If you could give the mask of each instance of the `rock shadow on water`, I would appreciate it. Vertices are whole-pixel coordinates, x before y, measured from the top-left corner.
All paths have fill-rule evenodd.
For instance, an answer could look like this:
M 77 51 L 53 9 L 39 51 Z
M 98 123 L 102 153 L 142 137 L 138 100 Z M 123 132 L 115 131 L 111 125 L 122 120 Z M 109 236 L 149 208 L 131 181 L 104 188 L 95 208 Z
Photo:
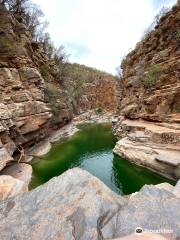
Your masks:
M 35 159 L 32 164 L 33 168 L 33 176 L 30 188 L 32 189 L 46 182 L 55 176 L 58 176 L 67 170 L 74 167 L 79 167 L 90 172 L 92 174 L 97 177 L 115 192 L 121 195 L 128 194 L 137 191 L 145 184 L 156 184 L 167 181 L 172 183 L 172 182 L 144 168 L 136 166 L 126 160 L 114 155 L 112 151 L 116 142 L 116 140 L 111 131 L 111 124 L 86 124 L 80 126 L 80 131 L 68 138 L 63 139 L 53 145 L 49 153 L 39 159 Z

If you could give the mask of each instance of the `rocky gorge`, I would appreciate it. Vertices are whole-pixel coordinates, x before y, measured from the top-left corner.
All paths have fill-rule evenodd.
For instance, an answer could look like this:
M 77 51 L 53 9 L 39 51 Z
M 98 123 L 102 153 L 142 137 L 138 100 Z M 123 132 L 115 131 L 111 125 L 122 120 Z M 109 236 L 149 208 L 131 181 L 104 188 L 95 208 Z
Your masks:
M 172 9 L 161 17 L 154 30 L 148 33 L 127 56 L 122 63 L 122 75 L 120 79 L 109 74 L 78 64 L 64 63 L 64 72 L 60 77 L 57 63 L 48 57 L 41 44 L 32 39 L 21 17 L 12 14 L 0 3 L 0 87 L 1 91 L 0 104 L 0 240 L 57 239 L 117 239 L 134 233 L 138 227 L 145 233 L 154 232 L 167 239 L 180 239 L 180 182 L 176 180 L 180 178 L 180 42 L 179 34 L 180 24 L 180 6 L 178 2 Z M 48 152 L 52 144 L 62 137 L 71 135 L 77 131 L 76 125 L 80 123 L 93 122 L 109 122 L 113 115 L 117 115 L 113 125 L 113 131 L 118 140 L 113 152 L 134 163 L 145 167 L 177 182 L 175 186 L 165 183 L 157 185 L 145 185 L 140 191 L 127 196 L 120 196 L 114 193 L 98 179 L 82 169 L 76 168 L 71 169 L 33 190 L 28 192 L 28 187 L 32 174 L 32 167 L 28 162 L 32 160 L 34 156 L 41 156 Z M 63 79 L 68 67 L 69 71 L 66 83 Z M 79 81 L 79 77 L 83 76 L 84 82 Z M 77 81 L 77 86 L 70 87 Z M 73 90 L 78 88 L 78 92 Z
M 1 91 L 0 104 L 0 170 L 2 170 L 10 163 L 17 162 L 27 162 L 32 159 L 32 155 L 28 150 L 46 138 L 53 129 L 57 129 L 63 126 L 73 119 L 74 114 L 81 113 L 93 109 L 106 110 L 112 112 L 115 108 L 116 99 L 115 94 L 115 79 L 113 76 L 84 66 L 78 65 L 78 72 L 88 72 L 86 82 L 81 89 L 78 104 L 76 100 L 76 112 L 74 108 L 74 99 L 70 98 L 69 93 L 72 97 L 72 92 L 68 92 L 63 83 L 59 79 L 58 67 L 54 60 L 50 59 L 44 51 L 40 43 L 33 41 L 21 17 L 14 15 L 7 11 L 1 3 L 0 8 L 0 30 L 1 34 L 0 39 L 0 87 Z M 76 65 L 67 64 L 74 70 Z

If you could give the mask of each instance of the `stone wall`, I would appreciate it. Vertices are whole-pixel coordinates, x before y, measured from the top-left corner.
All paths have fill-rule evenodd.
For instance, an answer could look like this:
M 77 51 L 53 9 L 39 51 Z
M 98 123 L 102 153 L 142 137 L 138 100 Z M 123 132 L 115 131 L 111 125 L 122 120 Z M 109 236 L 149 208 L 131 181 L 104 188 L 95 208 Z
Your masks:
M 114 150 L 116 153 L 140 165 L 142 165 L 154 170 L 161 174 L 175 179 L 180 177 L 179 169 L 180 161 L 180 71 L 180 39 L 179 35 L 180 23 L 180 7 L 178 3 L 167 13 L 161 17 L 154 30 L 146 34 L 142 41 L 138 43 L 135 49 L 129 53 L 122 63 L 123 75 L 120 84 L 120 94 L 118 106 L 118 113 L 119 117 L 114 129 L 116 134 L 120 140 L 117 144 Z

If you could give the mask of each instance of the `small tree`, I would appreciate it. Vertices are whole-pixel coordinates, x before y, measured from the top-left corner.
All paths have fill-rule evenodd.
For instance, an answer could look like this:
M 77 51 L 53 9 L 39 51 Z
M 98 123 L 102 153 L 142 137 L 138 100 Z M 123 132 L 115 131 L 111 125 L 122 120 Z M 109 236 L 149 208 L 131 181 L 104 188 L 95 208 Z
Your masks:
M 148 69 L 148 70 L 140 79 L 144 86 L 144 87 L 149 88 L 155 85 L 157 82 L 161 74 L 161 70 L 160 66 L 156 64 L 152 64 Z
M 151 31 L 153 31 L 156 25 L 158 25 L 160 21 L 162 18 L 163 17 L 165 16 L 170 9 L 168 8 L 163 7 L 155 17 L 153 22 L 151 24 L 147 29 L 145 29 L 144 33 L 141 39 L 142 40 L 143 40 L 149 37 L 151 33 Z
M 6 6 L 7 10 L 13 13 L 14 14 L 20 14 L 24 13 L 26 8 L 25 5 L 29 0 L 1 0 L 1 2 L 0 3 Z
M 42 45 L 44 51 L 50 59 L 53 57 L 54 49 L 53 42 L 52 44 L 51 39 L 49 33 L 44 33 L 46 34 L 42 34 L 39 40 Z
M 1 1 L 0 3 L 4 5 L 8 11 L 12 13 L 18 20 L 18 21 L 22 21 L 26 26 L 30 33 L 33 39 L 36 40 L 39 38 L 38 34 L 40 34 L 40 30 L 43 31 L 47 25 L 48 24 L 47 21 L 40 21 L 40 20 L 44 15 L 39 6 L 31 2 L 31 0 L 0 0 Z
M 49 77 L 49 69 L 47 65 L 46 64 L 42 66 L 41 65 L 40 71 L 43 78 L 47 81 Z
M 43 31 L 47 27 L 48 23 L 47 21 L 43 22 L 40 21 L 40 18 L 44 17 L 44 15 L 42 11 L 37 5 L 30 2 L 29 3 L 26 8 L 26 11 L 23 17 L 24 19 L 25 24 L 31 35 L 34 40 L 38 40 L 40 32 L 40 30 Z
M 58 100 L 60 95 L 60 91 L 58 89 L 55 85 L 49 83 L 49 84 L 46 85 L 45 92 L 45 97 L 46 99 L 49 103 L 52 111 L 55 116 L 59 113 L 61 109 L 60 108 L 60 104 Z

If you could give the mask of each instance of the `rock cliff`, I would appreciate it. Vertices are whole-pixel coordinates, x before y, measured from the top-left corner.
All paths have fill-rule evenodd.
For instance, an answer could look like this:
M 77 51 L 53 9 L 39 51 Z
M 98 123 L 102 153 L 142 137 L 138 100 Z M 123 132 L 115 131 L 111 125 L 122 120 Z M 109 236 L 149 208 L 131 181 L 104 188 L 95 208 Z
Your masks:
M 109 112 L 113 112 L 115 111 L 117 106 L 116 91 L 116 84 L 117 78 L 110 74 L 83 65 L 77 64 L 68 64 L 68 71 L 67 75 L 70 79 L 75 80 L 76 80 L 76 86 L 75 86 L 78 91 L 74 92 L 72 91 L 71 95 L 75 94 L 74 98 L 78 97 L 76 102 L 77 112 L 80 113 L 86 112 L 88 110 L 96 109 L 100 112 L 104 110 L 108 111 Z M 67 77 L 68 89 L 72 85 L 71 81 L 69 82 Z
M 0 224 L 1 240 L 23 239 L 50 239 L 48 240 L 71 239 L 93 240 L 100 239 L 112 239 L 125 236 L 129 234 L 134 233 L 136 228 L 141 228 L 146 232 L 151 231 L 158 232 L 168 240 L 179 239 L 180 235 L 180 212 L 179 203 L 180 185 L 179 183 L 174 187 L 168 184 L 163 184 L 155 186 L 145 186 L 137 193 L 133 194 L 127 198 L 115 194 L 109 189 L 99 180 L 85 171 L 77 168 L 73 168 L 60 176 L 52 179 L 47 183 L 30 192 L 21 194 L 4 201 L 0 201 Z
M 2 4 L 0 4 L 0 88 L 1 92 L 0 101 L 0 171 L 10 162 L 14 161 L 27 161 L 31 159 L 27 153 L 27 149 L 46 137 L 52 128 L 60 128 L 72 119 L 75 113 L 72 102 L 69 96 L 68 90 L 70 87 L 65 88 L 61 82 L 56 62 L 48 57 L 44 51 L 40 43 L 33 41 L 31 36 L 23 22 L 21 17 L 15 16 L 8 12 Z M 105 107 L 104 103 L 108 102 L 107 110 L 113 111 L 111 100 L 115 98 L 115 90 L 113 80 L 109 84 L 106 79 L 101 82 L 93 85 L 93 88 L 88 88 L 87 93 L 81 93 L 89 99 L 87 104 L 84 100 L 80 102 L 83 107 L 78 104 L 78 109 L 85 111 L 95 108 Z M 94 94 L 94 90 L 98 85 L 98 93 Z M 106 93 L 102 102 L 102 95 L 106 92 Z M 100 77 L 104 76 L 99 72 Z M 94 104 L 89 104 L 91 100 Z M 71 79 L 75 82 L 77 79 Z
M 180 6 L 178 2 L 171 10 L 162 16 L 153 30 L 145 35 L 141 42 L 139 42 L 134 50 L 128 54 L 126 58 L 122 61 L 122 78 L 118 87 L 119 91 L 118 111 L 118 120 L 114 127 L 114 131 L 120 140 L 118 142 L 114 150 L 114 152 L 139 165 L 142 165 L 170 178 L 176 179 L 180 178 L 180 92 L 180 37 L 179 33 L 180 27 Z
M 0 86 L 1 90 L 0 105 L 0 140 L 1 144 L 0 153 L 0 169 L 4 168 L 8 162 L 13 160 L 13 153 L 20 151 L 17 147 L 28 143 L 30 144 L 37 139 L 42 138 L 44 134 L 43 130 L 46 124 L 51 117 L 51 112 L 44 101 L 44 97 L 43 90 L 45 86 L 43 78 L 36 67 L 31 57 L 33 52 L 32 44 L 25 26 L 12 16 L 1 6 L 0 13 L 0 30 L 1 34 L 0 39 Z

